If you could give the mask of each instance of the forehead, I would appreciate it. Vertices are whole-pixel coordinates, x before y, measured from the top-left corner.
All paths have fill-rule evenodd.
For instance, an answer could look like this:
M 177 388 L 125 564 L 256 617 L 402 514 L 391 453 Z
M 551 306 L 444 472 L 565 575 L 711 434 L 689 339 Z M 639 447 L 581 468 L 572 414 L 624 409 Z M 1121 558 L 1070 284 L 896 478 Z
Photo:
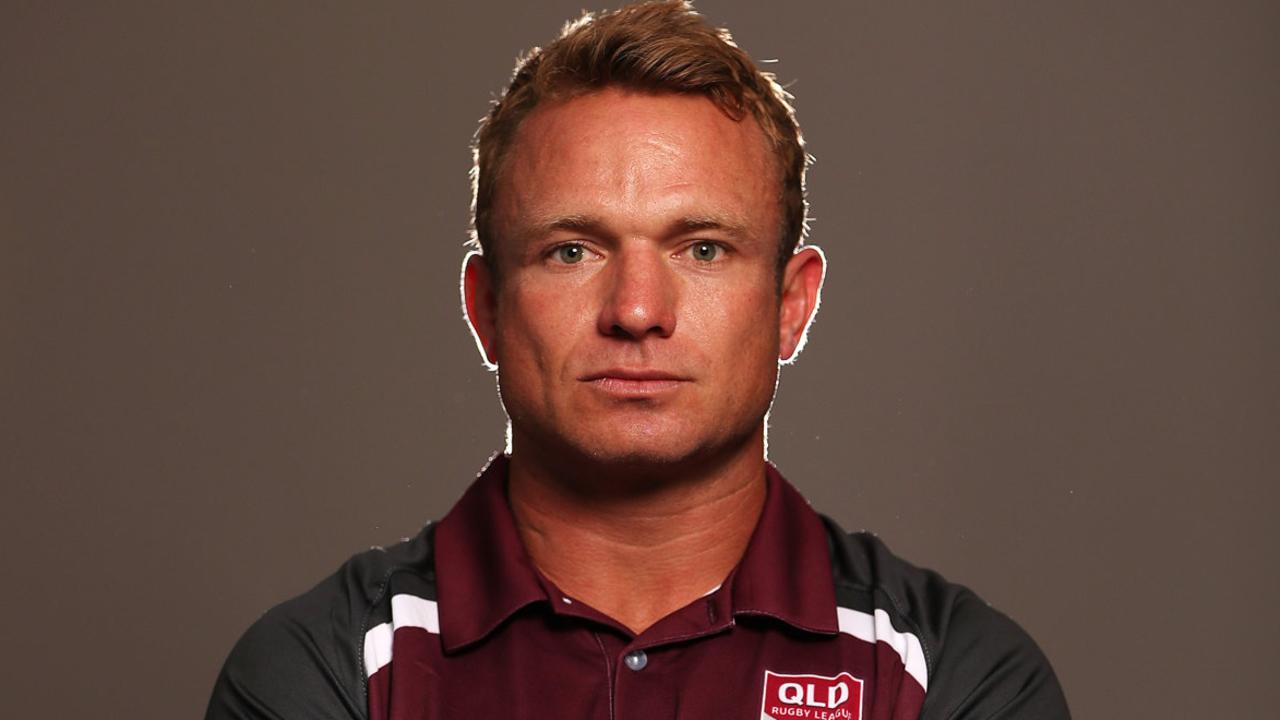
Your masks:
M 621 232 L 646 233 L 646 224 L 660 225 L 681 217 L 730 217 L 743 226 L 774 239 L 779 214 L 777 166 L 763 133 L 750 116 L 735 122 L 704 96 L 669 93 L 656 93 L 610 88 L 536 108 L 522 123 L 510 148 L 494 205 L 499 224 L 516 235 L 525 225 L 550 217 L 569 215 L 600 217 Z

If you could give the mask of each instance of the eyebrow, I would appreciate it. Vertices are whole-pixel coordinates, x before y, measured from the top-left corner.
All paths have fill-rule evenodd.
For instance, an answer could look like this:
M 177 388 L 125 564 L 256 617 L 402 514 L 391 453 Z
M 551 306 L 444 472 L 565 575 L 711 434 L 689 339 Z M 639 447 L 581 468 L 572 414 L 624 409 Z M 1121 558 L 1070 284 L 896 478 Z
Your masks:
M 543 237 L 557 230 L 586 233 L 595 235 L 606 234 L 605 224 L 600 218 L 576 214 L 554 217 L 534 223 L 527 229 L 525 234 L 529 237 Z
M 603 219 L 596 216 L 571 214 L 553 217 L 533 223 L 521 234 L 528 238 L 540 238 L 557 231 L 577 232 L 604 237 L 614 236 Z M 719 231 L 737 239 L 745 240 L 751 237 L 746 223 L 737 218 L 720 215 L 692 215 L 679 218 L 670 223 L 665 229 L 664 236 L 685 234 L 711 230 Z
M 691 233 L 709 230 L 716 230 L 738 239 L 748 239 L 750 235 L 746 223 L 736 218 L 712 215 L 705 216 L 692 216 L 679 219 L 668 228 L 670 234 L 678 234 Z

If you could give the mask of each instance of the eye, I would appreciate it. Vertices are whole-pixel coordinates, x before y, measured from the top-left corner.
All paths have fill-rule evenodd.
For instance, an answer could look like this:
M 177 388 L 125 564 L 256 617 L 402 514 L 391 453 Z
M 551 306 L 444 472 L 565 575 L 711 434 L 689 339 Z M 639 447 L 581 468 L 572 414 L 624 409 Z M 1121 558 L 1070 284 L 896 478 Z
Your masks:
M 709 262 L 715 260 L 722 252 L 722 248 L 716 243 L 703 241 L 695 243 L 689 247 L 688 251 L 693 258 L 703 262 Z
M 554 253 L 555 258 L 561 262 L 567 264 L 575 264 L 581 261 L 585 256 L 585 249 L 581 244 L 573 243 L 569 243 L 555 248 Z

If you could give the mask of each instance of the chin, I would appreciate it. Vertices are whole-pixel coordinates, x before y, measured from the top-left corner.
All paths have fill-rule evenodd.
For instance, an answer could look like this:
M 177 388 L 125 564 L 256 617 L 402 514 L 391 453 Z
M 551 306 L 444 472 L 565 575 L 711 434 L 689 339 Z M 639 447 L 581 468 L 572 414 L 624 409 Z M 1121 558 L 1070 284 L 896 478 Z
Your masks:
M 577 452 L 597 466 L 605 466 L 618 470 L 671 469 L 709 461 L 750 441 L 750 432 L 707 433 L 711 424 L 682 422 L 670 423 L 655 423 L 632 422 L 628 423 L 604 423 L 592 428 L 589 433 L 567 439 Z M 729 430 L 722 426 L 718 430 Z
M 752 442 L 753 434 L 761 429 L 765 405 L 759 415 L 750 418 L 741 413 L 718 413 L 731 418 L 719 421 L 713 419 L 716 415 L 695 407 L 668 407 L 655 412 L 652 408 L 601 408 L 589 405 L 564 412 L 516 414 L 513 419 L 516 453 L 522 445 L 532 447 L 550 463 L 582 464 L 584 470 L 594 465 L 593 473 L 649 474 L 688 468 L 731 455 Z
M 601 465 L 636 468 L 678 465 L 695 457 L 698 453 L 686 448 L 673 447 L 669 445 L 633 444 L 610 443 L 602 445 L 590 446 L 582 448 L 583 453 L 595 463 Z
M 645 427 L 641 425 L 611 427 L 596 427 L 587 435 L 574 438 L 570 441 L 581 453 L 597 463 L 615 465 L 663 465 L 677 463 L 697 454 L 699 443 L 687 433 L 676 429 Z

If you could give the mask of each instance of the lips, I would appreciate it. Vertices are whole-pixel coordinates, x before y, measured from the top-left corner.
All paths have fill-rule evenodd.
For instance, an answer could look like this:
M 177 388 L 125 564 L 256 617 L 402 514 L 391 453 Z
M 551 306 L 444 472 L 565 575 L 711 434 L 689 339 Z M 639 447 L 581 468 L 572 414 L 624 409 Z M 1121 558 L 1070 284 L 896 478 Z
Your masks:
M 591 381 L 602 379 L 616 379 L 634 381 L 683 381 L 688 379 L 676 374 L 654 369 L 610 368 L 609 369 L 593 372 L 583 376 L 582 380 Z
M 625 396 L 642 396 L 658 394 L 677 389 L 692 379 L 688 377 L 656 369 L 625 368 L 610 368 L 585 374 L 580 379 L 609 394 Z

